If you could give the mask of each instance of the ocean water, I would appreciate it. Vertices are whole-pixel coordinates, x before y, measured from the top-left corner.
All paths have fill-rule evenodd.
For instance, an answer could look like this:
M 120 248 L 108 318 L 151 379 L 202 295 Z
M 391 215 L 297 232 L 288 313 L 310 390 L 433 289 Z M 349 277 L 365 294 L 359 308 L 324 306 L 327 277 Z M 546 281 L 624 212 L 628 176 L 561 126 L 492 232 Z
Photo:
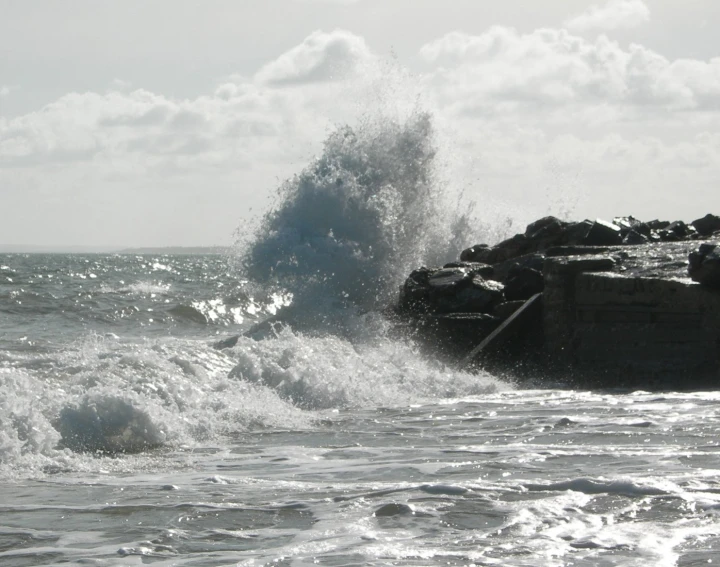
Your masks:
M 317 565 L 686 566 L 720 563 L 720 392 L 577 391 L 536 377 L 531 387 L 485 373 L 468 374 L 441 363 L 397 335 L 383 313 L 410 268 L 455 258 L 460 248 L 501 234 L 491 225 L 481 225 L 455 203 L 436 166 L 436 147 L 431 116 L 415 110 L 404 117 L 365 118 L 330 134 L 320 157 L 279 188 L 274 208 L 239 235 L 238 249 L 227 256 L 0 254 L 0 566 L 9 567 L 48 565 L 288 566 Z M 215 341 L 244 332 L 234 347 L 218 350 Z

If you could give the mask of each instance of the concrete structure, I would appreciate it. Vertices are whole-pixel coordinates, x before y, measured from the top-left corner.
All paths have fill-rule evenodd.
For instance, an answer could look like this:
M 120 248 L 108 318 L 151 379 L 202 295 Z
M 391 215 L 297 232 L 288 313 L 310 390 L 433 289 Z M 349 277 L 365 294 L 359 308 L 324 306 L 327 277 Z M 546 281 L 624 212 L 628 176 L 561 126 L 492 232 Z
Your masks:
M 572 249 L 548 251 L 554 255 L 547 258 L 544 266 L 543 322 L 545 350 L 557 371 L 579 385 L 651 389 L 674 388 L 715 388 L 720 386 L 720 291 L 701 286 L 687 278 L 687 253 L 697 246 L 697 242 L 656 244 L 646 246 L 605 248 L 602 255 L 570 256 Z

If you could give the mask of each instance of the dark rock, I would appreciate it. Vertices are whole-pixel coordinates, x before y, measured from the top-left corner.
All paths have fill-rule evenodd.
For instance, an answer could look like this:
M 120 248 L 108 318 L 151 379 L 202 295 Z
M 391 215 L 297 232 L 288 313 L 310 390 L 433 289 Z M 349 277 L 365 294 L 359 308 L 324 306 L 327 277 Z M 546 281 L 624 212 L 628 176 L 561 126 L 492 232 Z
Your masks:
M 410 274 L 401 288 L 400 303 L 400 310 L 422 312 L 427 311 L 429 302 L 430 289 L 428 282 L 429 278 L 433 271 L 425 267 L 421 267 Z
M 532 268 L 541 272 L 544 266 L 545 254 L 535 253 L 517 257 L 494 265 L 491 279 L 502 282 L 505 282 L 512 271 L 524 267 Z M 487 279 L 489 276 L 483 276 Z
M 427 279 L 427 285 L 432 293 L 443 295 L 456 293 L 458 288 L 469 282 L 472 276 L 467 268 L 442 268 L 431 273 Z
M 670 225 L 670 221 L 653 220 L 646 223 L 651 230 L 660 230 L 664 229 Z
M 623 238 L 622 243 L 624 245 L 637 245 L 644 244 L 648 242 L 648 237 L 634 230 L 629 230 Z
M 580 245 L 584 244 L 588 234 L 593 226 L 593 222 L 588 220 L 577 223 L 573 223 L 569 225 L 566 231 L 564 241 L 562 244 L 567 245 Z
M 486 262 L 490 264 L 494 264 L 503 261 L 520 256 L 531 250 L 532 244 L 526 236 L 522 234 L 516 234 L 516 235 L 501 242 L 491 249 Z
M 689 259 L 688 273 L 693 280 L 705 286 L 717 289 L 720 289 L 720 244 L 714 243 L 701 244 L 697 251 L 690 252 Z
M 676 221 L 669 224 L 666 228 L 658 230 L 658 233 L 662 240 L 668 242 L 674 242 L 688 239 L 696 233 L 694 227 L 688 225 L 682 221 Z
M 474 262 L 489 263 L 488 258 L 492 249 L 486 244 L 478 244 L 470 248 L 463 250 L 460 256 L 460 260 L 463 262 Z
M 701 236 L 708 236 L 719 230 L 720 232 L 720 217 L 708 213 L 707 215 L 690 223 Z
M 541 251 L 549 247 L 557 244 L 565 239 L 565 233 L 569 223 L 560 220 L 555 217 L 549 216 L 529 224 L 524 235 L 533 241 L 532 249 L 535 251 Z
M 621 242 L 621 228 L 612 223 L 598 219 L 593 223 L 582 244 L 594 246 L 604 246 L 620 244 Z
M 471 275 L 480 275 L 484 278 L 490 278 L 494 272 L 494 267 L 490 265 L 478 262 L 458 261 L 460 262 L 451 262 L 444 265 L 443 268 L 466 268 Z
M 504 297 L 503 292 L 504 287 L 501 283 L 491 280 L 486 280 L 478 275 L 471 277 L 471 285 L 456 289 L 454 294 L 438 297 L 435 303 L 435 310 L 440 313 L 486 313 L 492 310 L 494 306 L 503 301 Z
M 498 304 L 493 310 L 492 314 L 497 317 L 503 320 L 507 319 L 510 316 L 526 302 L 519 300 L 514 301 L 508 301 Z
M 651 230 L 647 223 L 643 222 L 636 218 L 631 216 L 626 217 L 615 217 L 613 220 L 613 224 L 620 226 L 622 242 L 625 245 L 635 245 L 645 243 L 649 240 L 651 234 Z M 638 238 L 639 235 L 645 238 Z
M 615 217 L 612 222 L 622 230 L 633 230 L 637 226 L 644 224 L 646 224 L 632 216 L 628 216 L 626 217 Z
M 523 267 L 511 272 L 504 289 L 505 297 L 508 301 L 521 300 L 526 300 L 534 295 L 543 291 L 544 287 L 544 283 L 543 274 L 538 270 L 527 267 Z
M 562 221 L 553 216 L 546 216 L 526 226 L 525 236 L 532 238 L 541 231 L 549 230 L 549 232 L 560 232 L 562 229 L 561 225 Z

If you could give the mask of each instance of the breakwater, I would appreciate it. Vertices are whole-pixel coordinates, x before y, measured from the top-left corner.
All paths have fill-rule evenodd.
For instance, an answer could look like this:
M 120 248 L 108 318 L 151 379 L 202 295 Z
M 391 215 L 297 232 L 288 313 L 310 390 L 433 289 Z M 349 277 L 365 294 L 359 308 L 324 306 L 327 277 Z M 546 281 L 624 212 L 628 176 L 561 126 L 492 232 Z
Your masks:
M 396 312 L 411 334 L 437 356 L 466 368 L 484 368 L 522 379 L 532 376 L 559 379 L 578 386 L 656 389 L 675 388 L 690 389 L 720 386 L 720 244 L 720 217 L 708 215 L 691 223 L 655 221 L 643 222 L 632 217 L 570 223 L 549 216 L 530 224 L 525 231 L 494 246 L 478 244 L 463 251 L 459 260 L 436 268 L 423 267 L 413 271 L 402 286 Z

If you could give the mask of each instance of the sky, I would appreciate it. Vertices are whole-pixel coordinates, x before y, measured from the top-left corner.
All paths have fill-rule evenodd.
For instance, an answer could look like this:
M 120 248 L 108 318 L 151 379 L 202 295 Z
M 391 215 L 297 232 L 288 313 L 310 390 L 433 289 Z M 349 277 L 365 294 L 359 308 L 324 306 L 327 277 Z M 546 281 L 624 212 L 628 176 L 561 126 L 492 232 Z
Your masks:
M 0 0 L 0 245 L 127 247 L 229 245 L 244 226 L 269 206 L 279 184 L 311 161 L 334 126 L 352 122 L 376 104 L 401 109 L 417 103 L 434 114 L 444 178 L 487 219 L 513 218 L 517 224 L 548 214 L 578 220 L 632 214 L 643 219 L 692 220 L 709 212 L 720 214 L 720 4 L 717 0 L 503 0 L 203 0 Z

